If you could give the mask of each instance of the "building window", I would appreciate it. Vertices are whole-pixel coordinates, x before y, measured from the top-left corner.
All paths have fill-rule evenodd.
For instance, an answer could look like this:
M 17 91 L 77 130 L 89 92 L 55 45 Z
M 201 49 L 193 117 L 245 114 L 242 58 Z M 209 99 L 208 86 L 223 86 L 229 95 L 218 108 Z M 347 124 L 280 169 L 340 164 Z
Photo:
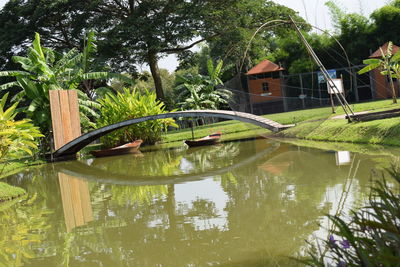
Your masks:
M 267 82 L 263 82 L 265 83 L 262 83 L 262 88 L 263 92 L 269 92 L 269 84 Z

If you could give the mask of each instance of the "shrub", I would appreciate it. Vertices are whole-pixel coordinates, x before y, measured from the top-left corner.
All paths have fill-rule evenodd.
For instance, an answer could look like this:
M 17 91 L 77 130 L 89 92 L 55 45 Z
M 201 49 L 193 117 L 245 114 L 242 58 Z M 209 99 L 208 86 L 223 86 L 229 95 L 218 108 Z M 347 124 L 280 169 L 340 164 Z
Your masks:
M 100 109 L 101 115 L 97 122 L 97 126 L 98 128 L 123 121 L 140 117 L 165 113 L 165 109 L 164 104 L 156 99 L 156 93 L 146 91 L 143 95 L 136 89 L 130 90 L 126 88 L 116 94 L 109 93 L 103 98 L 99 100 L 101 107 Z M 173 119 L 162 119 L 160 120 L 153 120 L 135 124 L 113 132 L 101 138 L 101 141 L 105 147 L 112 147 L 136 140 L 137 139 L 141 139 L 146 143 L 152 144 L 161 139 L 161 133 L 168 126 L 172 126 L 177 127 Z
M 16 121 L 14 119 L 18 113 L 15 110 L 18 103 L 13 104 L 12 106 L 5 110 L 4 109 L 7 100 L 8 94 L 5 94 L 0 101 L 0 164 L 7 159 L 14 158 L 18 157 L 24 154 L 32 155 L 34 149 L 37 149 L 37 146 L 35 142 L 35 138 L 43 136 L 39 133 L 39 129 L 31 124 L 27 119 Z M 0 175 L 2 170 L 0 169 Z
M 357 212 L 352 212 L 349 223 L 338 216 L 328 216 L 337 229 L 330 235 L 329 239 L 324 241 L 325 251 L 320 248 L 312 247 L 309 259 L 302 261 L 308 265 L 313 266 L 399 266 L 400 252 L 400 195 L 398 189 L 392 189 L 385 179 L 378 181 L 374 187 L 372 187 L 368 205 L 362 208 Z M 390 172 L 397 183 L 396 187 L 400 185 L 400 172 L 394 168 Z

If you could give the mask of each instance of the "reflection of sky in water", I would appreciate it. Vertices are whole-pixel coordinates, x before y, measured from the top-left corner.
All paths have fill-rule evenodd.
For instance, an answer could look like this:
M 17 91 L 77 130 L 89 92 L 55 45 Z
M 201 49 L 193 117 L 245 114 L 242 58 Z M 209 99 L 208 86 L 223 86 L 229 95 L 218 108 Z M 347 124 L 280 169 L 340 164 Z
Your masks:
M 357 207 L 361 203 L 356 203 L 355 197 L 360 194 L 360 186 L 356 178 L 350 178 L 346 184 L 337 184 L 331 187 L 327 187 L 323 198 L 321 201 L 320 206 L 324 206 L 328 203 L 330 204 L 330 208 L 328 214 L 333 215 L 337 214 L 337 213 L 342 215 L 340 217 L 346 221 L 351 210 Z M 332 230 L 332 222 L 325 216 L 321 215 L 320 224 L 322 226 L 309 237 L 313 239 L 316 237 L 320 239 L 327 240 L 330 230 Z
M 227 195 L 223 190 L 220 184 L 220 181 L 215 181 L 213 177 L 211 177 L 204 180 L 175 185 L 175 195 L 176 207 L 184 207 L 183 212 L 185 213 L 193 207 L 193 202 L 200 200 L 206 200 L 213 203 L 215 205 L 216 217 L 212 218 L 203 219 L 199 217 L 194 217 L 192 222 L 198 230 L 202 230 L 214 228 L 221 230 L 225 229 L 227 223 L 226 219 L 228 214 L 224 210 L 229 199 Z
M 182 158 L 180 162 L 180 167 L 179 167 L 182 172 L 186 174 L 191 172 L 191 171 L 195 169 L 195 168 L 192 162 L 188 161 L 186 158 Z
M 295 201 L 296 199 L 296 185 L 287 185 L 286 188 L 285 193 L 284 191 L 281 195 L 281 198 L 284 199 Z

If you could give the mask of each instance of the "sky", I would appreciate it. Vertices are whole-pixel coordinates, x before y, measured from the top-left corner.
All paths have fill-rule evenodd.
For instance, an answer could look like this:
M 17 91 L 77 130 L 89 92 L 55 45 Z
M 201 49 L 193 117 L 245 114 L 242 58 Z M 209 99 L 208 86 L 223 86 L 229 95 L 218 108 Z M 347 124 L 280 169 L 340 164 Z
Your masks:
M 272 0 L 276 3 L 287 6 L 296 11 L 311 24 L 325 30 L 332 30 L 332 26 L 328 8 L 324 5 L 327 0 Z M 350 13 L 356 12 L 368 16 L 375 10 L 390 2 L 389 0 L 334 0 L 338 5 L 347 12 Z M 159 67 L 168 69 L 172 73 L 178 65 L 177 58 L 173 55 L 169 55 L 168 57 L 162 58 L 159 62 Z M 3 7 L 8 0 L 0 0 L 0 8 Z M 140 70 L 148 70 L 148 66 L 144 65 L 139 67 Z

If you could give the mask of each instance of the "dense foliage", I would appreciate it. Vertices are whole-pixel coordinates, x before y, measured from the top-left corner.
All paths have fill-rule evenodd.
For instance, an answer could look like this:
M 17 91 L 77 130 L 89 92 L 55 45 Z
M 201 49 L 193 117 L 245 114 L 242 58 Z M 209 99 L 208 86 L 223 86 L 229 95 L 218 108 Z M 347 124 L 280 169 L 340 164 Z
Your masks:
M 16 108 L 18 103 L 13 104 L 10 108 L 5 109 L 5 105 L 7 100 L 8 93 L 1 98 L 0 103 L 0 163 L 4 163 L 5 160 L 15 157 L 20 157 L 24 155 L 24 154 L 33 155 L 33 151 L 38 148 L 37 147 L 35 139 L 42 136 L 38 128 L 31 124 L 28 119 L 20 120 L 14 120 L 17 115 Z M 0 168 L 0 175 L 2 171 Z
M 99 100 L 101 107 L 100 109 L 101 115 L 97 121 L 97 126 L 98 128 L 126 120 L 152 115 L 166 113 L 164 105 L 162 102 L 158 101 L 154 92 L 146 92 L 142 94 L 136 89 L 130 90 L 126 88 L 116 94 L 109 93 L 103 98 Z M 146 143 L 154 143 L 160 139 L 162 131 L 166 129 L 169 126 L 176 126 L 173 119 L 163 119 L 161 120 L 153 120 L 135 124 L 113 132 L 101 138 L 103 145 L 107 147 L 112 147 L 134 141 L 137 139 L 141 139 Z
M 334 37 L 341 43 L 346 51 L 352 65 L 362 65 L 362 60 L 369 56 L 371 51 L 376 49 L 391 39 L 394 44 L 400 44 L 397 23 L 400 12 L 400 1 L 396 0 L 375 11 L 368 17 L 355 13 L 347 13 L 338 7 L 335 1 L 328 1 L 326 4 L 330 10 L 334 28 L 329 34 L 316 29 L 310 31 L 311 27 L 301 18 L 292 14 L 292 10 L 271 5 L 267 8 L 260 8 L 265 4 L 254 0 L 248 7 L 249 13 L 254 15 L 250 18 L 246 18 L 245 22 L 253 21 L 255 27 L 237 27 L 230 29 L 228 34 L 222 35 L 208 41 L 209 47 L 189 57 L 182 58 L 180 68 L 185 69 L 195 66 L 200 67 L 200 72 L 204 72 L 205 68 L 204 53 L 215 59 L 222 59 L 228 63 L 234 63 L 237 68 L 231 71 L 224 81 L 230 78 L 240 71 L 244 72 L 266 58 L 274 62 L 279 63 L 290 73 L 299 73 L 315 71 L 317 67 L 310 58 L 305 48 L 292 28 L 278 23 L 279 27 L 268 26 L 256 35 L 245 58 L 243 52 L 256 28 L 263 23 L 276 19 L 286 20 L 290 14 L 302 29 L 305 36 L 325 66 L 329 68 L 347 67 L 348 63 L 342 49 L 337 43 Z M 242 63 L 244 69 L 238 70 Z
M 223 105 L 227 106 L 228 102 L 232 95 L 230 91 L 222 88 L 223 84 L 221 77 L 227 68 L 223 68 L 223 60 L 219 60 L 215 66 L 210 58 L 207 63 L 207 69 L 208 75 L 194 74 L 188 73 L 184 76 L 179 76 L 179 80 L 180 84 L 174 89 L 177 96 L 179 107 L 184 110 L 197 109 L 219 109 L 223 107 Z
M 0 54 L 5 53 L 0 60 L 0 68 L 9 62 L 9 52 L 15 47 L 24 50 L 27 42 L 34 32 L 40 32 L 49 47 L 67 49 L 78 47 L 81 38 L 80 34 L 90 29 L 94 29 L 100 33 L 99 40 L 98 62 L 107 62 L 114 70 L 136 72 L 136 64 L 147 63 L 150 67 L 158 98 L 164 98 L 164 92 L 157 63 L 160 58 L 172 53 L 186 57 L 191 53 L 187 50 L 203 40 L 217 40 L 213 45 L 213 54 L 220 58 L 225 55 L 235 62 L 254 29 L 267 20 L 285 17 L 289 14 L 295 15 L 294 11 L 271 1 L 257 0 L 207 0 L 193 1 L 177 0 L 173 1 L 165 0 L 141 0 L 137 1 L 123 0 L 116 1 L 110 0 L 81 1 L 73 0 L 61 1 L 39 0 L 14 0 L 8 2 L 0 14 L 0 33 Z M 261 38 L 256 50 L 264 54 L 264 43 Z M 25 19 L 19 21 L 20 16 Z
M 400 255 L 400 195 L 397 188 L 400 184 L 400 172 L 393 167 L 391 174 L 395 181 L 394 186 L 385 180 L 377 182 L 373 188 L 367 205 L 359 211 L 352 213 L 350 222 L 347 222 L 339 216 L 330 216 L 331 220 L 337 229 L 324 243 L 327 249 L 323 252 L 320 247 L 318 251 L 315 247 L 309 260 L 305 261 L 309 266 L 351 266 L 398 266 Z
M 22 67 L 23 71 L 4 71 L 0 72 L 0 76 L 16 77 L 14 81 L 4 84 L 0 86 L 0 90 L 6 90 L 11 88 L 18 87 L 22 89 L 13 97 L 13 101 L 22 101 L 27 105 L 23 109 L 29 118 L 33 121 L 35 125 L 39 126 L 42 132 L 47 135 L 51 129 L 51 118 L 49 96 L 49 90 L 83 90 L 78 92 L 81 120 L 84 129 L 88 129 L 95 126 L 90 119 L 98 117 L 94 109 L 99 105 L 89 99 L 94 96 L 95 92 L 92 86 L 94 80 L 105 80 L 113 78 L 117 78 L 126 82 L 132 81 L 126 76 L 119 74 L 104 72 L 88 72 L 90 63 L 90 56 L 95 48 L 94 39 L 94 32 L 88 33 L 88 38 L 83 52 L 73 49 L 64 54 L 59 54 L 51 49 L 42 46 L 40 42 L 40 36 L 36 33 L 31 47 L 29 47 L 27 57 L 15 56 L 12 59 Z

